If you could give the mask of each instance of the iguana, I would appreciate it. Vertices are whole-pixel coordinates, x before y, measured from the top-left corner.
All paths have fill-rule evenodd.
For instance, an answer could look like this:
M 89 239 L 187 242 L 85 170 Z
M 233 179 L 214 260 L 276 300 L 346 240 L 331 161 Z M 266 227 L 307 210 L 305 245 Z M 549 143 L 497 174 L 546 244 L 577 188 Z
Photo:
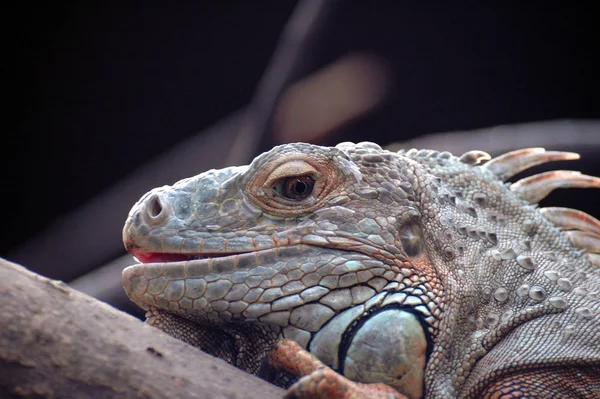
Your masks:
M 385 151 L 375 143 L 343 143 L 331 148 L 301 143 L 280 145 L 254 159 L 251 165 L 214 170 L 150 191 L 132 208 L 123 231 L 124 245 L 141 263 L 123 270 L 123 283 L 128 296 L 147 311 L 148 323 L 252 373 L 262 375 L 288 389 L 288 397 L 375 398 L 435 398 L 600 397 L 600 221 L 580 211 L 557 207 L 540 208 L 536 204 L 557 187 L 600 187 L 600 179 L 571 171 L 550 171 L 507 184 L 508 179 L 533 166 L 551 161 L 578 159 L 578 154 L 533 148 L 514 151 L 492 159 L 485 151 L 470 151 L 459 157 L 434 150 Z

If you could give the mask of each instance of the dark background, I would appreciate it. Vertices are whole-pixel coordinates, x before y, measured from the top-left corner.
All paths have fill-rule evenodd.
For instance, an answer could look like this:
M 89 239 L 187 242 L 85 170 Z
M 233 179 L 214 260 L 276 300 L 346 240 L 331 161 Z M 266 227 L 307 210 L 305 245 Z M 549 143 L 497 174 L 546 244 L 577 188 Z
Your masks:
M 8 72 L 7 86 L 16 88 L 10 101 L 8 137 L 2 139 L 2 235 L 0 255 L 56 278 L 70 279 L 95 267 L 66 271 L 52 263 L 52 256 L 23 245 L 47 233 L 66 216 L 185 139 L 195 135 L 248 104 L 276 46 L 278 36 L 293 11 L 296 1 L 260 1 L 140 2 L 93 2 L 59 1 L 41 7 L 29 5 L 7 10 L 5 17 L 13 26 L 5 36 L 10 56 L 4 67 Z M 367 51 L 385 58 L 394 72 L 393 92 L 386 103 L 370 114 L 331 133 L 322 143 L 368 140 L 384 144 L 412 139 L 428 133 L 481 128 L 496 125 L 560 119 L 600 119 L 598 96 L 600 89 L 597 32 L 598 11 L 582 2 L 568 6 L 541 2 L 525 2 L 508 5 L 456 4 L 366 0 L 337 3 L 305 64 L 307 74 L 353 51 Z M 571 167 L 600 176 L 600 131 L 587 141 L 584 161 Z M 595 192 L 570 203 L 573 194 L 552 197 L 561 204 L 576 206 L 599 217 Z M 106 262 L 125 252 L 117 244 L 98 259 Z M 83 234 L 93 241 L 94 225 Z M 73 232 L 74 243 L 82 234 Z M 116 228 L 114 236 L 118 242 L 120 231 Z

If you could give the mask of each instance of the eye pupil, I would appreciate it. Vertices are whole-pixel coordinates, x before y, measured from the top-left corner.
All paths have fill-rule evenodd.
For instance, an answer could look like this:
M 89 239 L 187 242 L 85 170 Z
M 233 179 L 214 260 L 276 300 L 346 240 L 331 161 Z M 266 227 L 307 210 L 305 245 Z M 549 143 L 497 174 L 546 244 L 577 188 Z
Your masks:
M 291 200 L 302 200 L 308 197 L 312 192 L 315 181 L 313 177 L 309 176 L 294 176 L 283 178 L 277 181 L 274 186 L 274 191 L 282 197 Z
M 294 183 L 293 190 L 294 194 L 298 195 L 302 195 L 308 188 L 308 186 L 302 181 L 298 180 Z

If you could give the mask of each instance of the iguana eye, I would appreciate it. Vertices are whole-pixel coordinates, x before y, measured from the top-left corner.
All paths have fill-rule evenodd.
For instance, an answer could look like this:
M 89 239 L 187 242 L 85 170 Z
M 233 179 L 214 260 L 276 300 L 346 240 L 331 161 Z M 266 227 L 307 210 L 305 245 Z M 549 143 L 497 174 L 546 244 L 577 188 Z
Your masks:
M 291 176 L 278 179 L 273 185 L 273 189 L 277 194 L 286 199 L 296 201 L 302 200 L 308 197 L 313 191 L 315 180 L 312 176 Z
M 248 175 L 249 179 L 244 185 L 244 190 L 252 202 L 270 214 L 286 217 L 306 215 L 320 207 L 333 196 L 333 192 L 340 191 L 346 180 L 346 175 L 339 170 L 337 164 L 328 158 L 320 157 L 315 155 L 293 154 L 286 154 L 286 156 L 272 160 L 264 165 L 257 166 L 255 172 Z

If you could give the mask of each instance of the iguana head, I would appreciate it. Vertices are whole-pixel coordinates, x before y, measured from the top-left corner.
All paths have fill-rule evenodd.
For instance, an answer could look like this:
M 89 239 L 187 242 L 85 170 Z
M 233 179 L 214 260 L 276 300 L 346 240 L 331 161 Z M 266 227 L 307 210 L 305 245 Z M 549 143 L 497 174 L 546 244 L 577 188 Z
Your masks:
M 528 203 L 537 201 L 550 178 L 542 179 L 543 190 L 524 180 L 510 190 L 503 181 L 531 165 L 555 159 L 572 159 L 573 153 L 549 153 L 539 149 L 498 160 L 479 166 L 490 157 L 481 152 L 470 152 L 460 158 L 430 150 L 391 153 L 372 143 L 343 143 L 333 148 L 299 143 L 278 146 L 256 158 L 249 166 L 213 170 L 148 192 L 132 209 L 122 234 L 127 250 L 143 263 L 125 269 L 124 286 L 131 299 L 148 311 L 149 321 L 164 330 L 256 374 L 271 344 L 279 337 L 291 338 L 351 380 L 387 382 L 414 399 L 422 395 L 426 369 L 453 368 L 453 387 L 460 385 L 461 379 L 486 351 L 482 343 L 504 322 L 511 322 L 516 310 L 512 305 L 524 280 L 510 280 L 501 267 L 508 260 L 520 277 L 534 273 L 540 260 L 530 255 L 536 230 L 545 232 L 555 227 Z M 562 234 L 550 239 L 565 244 L 565 254 L 575 258 L 577 250 Z M 554 184 L 577 181 L 571 175 L 553 178 Z M 466 345 L 475 347 L 471 355 L 451 349 Z M 584 184 L 599 186 L 597 179 Z

